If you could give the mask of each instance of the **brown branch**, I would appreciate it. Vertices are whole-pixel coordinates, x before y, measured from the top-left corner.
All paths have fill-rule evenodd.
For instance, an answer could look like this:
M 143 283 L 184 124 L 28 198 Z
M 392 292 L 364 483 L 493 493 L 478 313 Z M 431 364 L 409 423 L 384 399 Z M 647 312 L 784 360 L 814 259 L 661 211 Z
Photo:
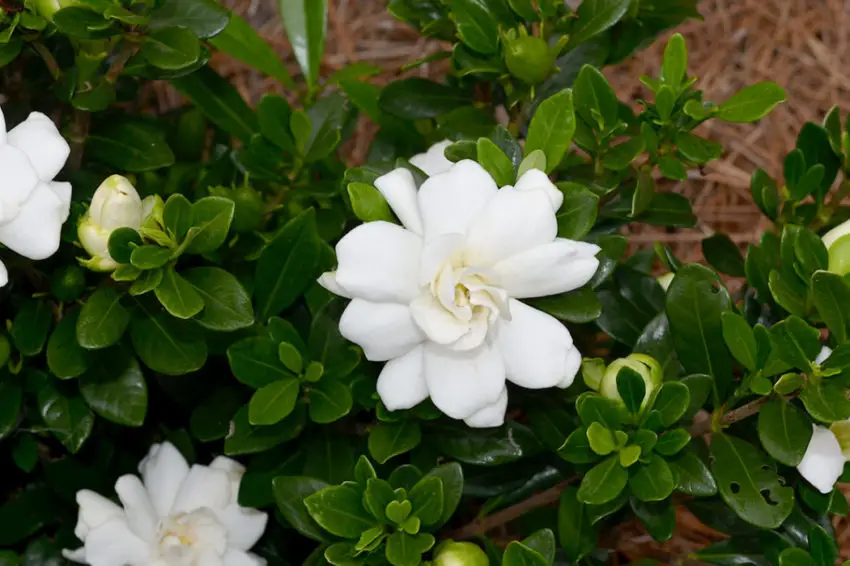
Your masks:
M 719 424 L 723 426 L 729 425 L 749 417 L 759 412 L 762 405 L 768 401 L 769 397 L 762 397 L 726 413 L 719 419 Z M 712 431 L 713 418 L 694 424 L 689 430 L 691 436 L 701 436 Z
M 547 506 L 559 500 L 561 493 L 577 478 L 569 478 L 546 490 L 538 493 L 514 505 L 488 516 L 473 521 L 451 532 L 449 538 L 457 540 L 466 540 L 485 533 L 514 520 L 527 512 L 537 508 Z

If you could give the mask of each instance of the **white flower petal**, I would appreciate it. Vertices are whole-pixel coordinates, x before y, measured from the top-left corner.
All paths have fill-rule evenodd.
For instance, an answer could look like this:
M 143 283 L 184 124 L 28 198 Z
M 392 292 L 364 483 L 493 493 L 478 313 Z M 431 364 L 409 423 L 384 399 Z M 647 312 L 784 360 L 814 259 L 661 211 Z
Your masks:
M 90 531 L 99 527 L 109 521 L 115 519 L 122 519 L 125 517 L 124 510 L 113 502 L 97 493 L 89 490 L 79 490 L 76 495 L 76 501 L 79 507 L 78 520 L 74 532 L 78 539 L 85 541 Z
M 266 560 L 254 554 L 235 549 L 228 549 L 228 550 L 223 557 L 223 566 L 266 566 Z
M 230 502 L 230 480 L 226 471 L 212 469 L 206 466 L 198 465 L 193 465 L 180 487 L 169 514 L 174 515 L 181 513 L 189 513 L 198 509 L 207 508 L 214 511 L 226 508 Z
M 552 316 L 528 306 L 512 298 L 509 303 L 511 320 L 500 319 L 497 323 L 494 344 L 504 360 L 507 380 L 523 387 L 534 389 L 553 387 L 567 379 L 567 355 L 573 348 L 573 341 L 566 327 Z
M 84 543 L 86 559 L 91 566 L 123 566 L 127 564 L 136 565 L 147 564 L 152 558 L 152 546 L 135 535 L 123 519 L 113 519 L 90 532 Z
M 385 407 L 390 411 L 402 410 L 412 408 L 428 398 L 429 394 L 424 375 L 423 356 L 424 346 L 420 345 L 414 348 L 404 355 L 387 362 L 381 371 L 377 381 L 377 391 Z
M 564 199 L 564 195 L 551 181 L 546 173 L 538 169 L 530 169 L 516 182 L 515 189 L 520 192 L 538 190 L 542 190 L 548 197 L 552 205 L 553 210 L 556 211 L 561 207 Z
M 362 348 L 367 359 L 371 361 L 384 361 L 404 355 L 424 340 L 425 336 L 414 321 L 411 310 L 408 306 L 395 303 L 377 303 L 359 299 L 353 299 L 342 314 L 339 325 L 340 333 L 347 339 L 357 344 Z
M 581 353 L 574 347 L 567 353 L 567 357 L 564 374 L 565 376 L 563 380 L 556 386 L 560 388 L 567 388 L 572 384 L 581 367 L 582 359 Z
M 228 499 L 229 505 L 233 505 L 238 503 L 238 499 L 241 481 L 246 471 L 245 466 L 233 459 L 223 456 L 217 456 L 208 466 L 212 469 L 222 470 L 227 473 L 230 481 L 230 495 Z
M 63 548 L 61 552 L 63 557 L 70 561 L 79 563 L 83 564 L 87 564 L 86 556 L 84 547 L 79 548 L 74 550 L 64 549 Z
M 850 219 L 829 230 L 822 238 L 824 245 L 828 249 L 840 238 L 845 235 L 850 234 Z
M 336 276 L 336 271 L 329 271 L 322 274 L 317 281 L 320 285 L 328 291 L 340 297 L 351 299 L 352 297 L 338 282 Z
M 822 493 L 827 494 L 833 490 L 835 484 L 843 471 L 845 460 L 839 443 L 834 433 L 824 426 L 813 425 L 813 435 L 803 457 L 797 468 L 799 472 L 808 482 Z
M 0 144 L 6 144 L 7 138 L 7 132 L 6 127 L 5 116 L 0 108 Z
M 66 140 L 62 137 L 52 120 L 42 113 L 32 112 L 26 120 L 8 132 L 7 143 L 23 151 L 32 165 L 39 178 L 43 181 L 51 181 L 61 170 L 70 154 L 70 147 Z
M 1 260 L 0 263 L 0 288 L 1 288 L 8 284 L 8 272 L 5 266 Z
M 160 518 L 155 510 L 148 494 L 141 481 L 137 476 L 129 474 L 119 478 L 115 485 L 115 490 L 124 508 L 128 526 L 137 536 L 146 541 L 153 543 Z
M 139 470 L 154 507 L 160 517 L 167 516 L 173 505 L 178 492 L 189 472 L 189 466 L 185 459 L 173 444 L 167 442 L 152 445 L 147 456 L 139 463 Z
M 484 344 L 476 350 L 464 352 L 454 352 L 434 344 L 427 344 L 424 353 L 424 364 L 425 376 L 431 399 L 442 412 L 454 419 L 465 419 L 497 401 L 503 391 L 505 382 L 505 367 L 501 357 L 496 351 Z
M 586 284 L 597 270 L 600 261 L 594 255 L 599 252 L 599 247 L 593 244 L 558 238 L 553 242 L 539 246 L 500 261 L 491 267 L 492 271 L 498 276 L 501 287 L 512 297 L 521 299 L 546 296 L 574 290 Z
M 47 183 L 60 199 L 62 203 L 62 213 L 61 220 L 63 224 L 68 218 L 70 214 L 70 207 L 72 195 L 72 187 L 71 183 L 65 182 L 58 182 L 52 181 Z
M 489 201 L 471 223 L 468 234 L 466 256 L 471 265 L 482 267 L 490 265 L 497 261 L 551 242 L 557 237 L 557 222 L 549 199 L 543 191 L 532 191 L 520 192 L 508 186 L 499 190 L 497 195 Z
M 2 210 L 3 215 L 0 221 L 7 222 L 13 219 L 20 213 L 20 209 L 30 197 L 39 184 L 38 176 L 31 166 L 26 156 L 21 150 L 9 145 L 2 145 L 0 149 L 0 169 L 3 173 Z
M 267 514 L 254 509 L 244 508 L 237 505 L 231 504 L 218 514 L 220 520 L 227 529 L 227 537 L 228 547 L 243 550 L 247 550 L 254 546 L 264 533 L 268 518 Z
M 505 388 L 499 398 L 495 403 L 480 410 L 464 420 L 467 425 L 473 428 L 488 428 L 501 426 L 504 422 L 508 399 L 507 387 Z
M 469 160 L 462 160 L 445 172 L 431 177 L 424 182 L 420 188 L 418 195 L 419 208 L 423 223 L 423 236 L 426 243 L 443 234 L 455 233 L 466 234 L 470 224 L 490 199 L 494 197 L 498 190 L 496 184 L 490 175 L 476 162 Z
M 381 221 L 375 221 L 358 226 L 342 238 L 336 246 L 338 265 L 336 276 L 337 283 L 355 297 L 377 302 L 394 302 L 407 303 L 419 294 L 418 276 L 421 251 L 421 239 L 415 234 L 397 225 Z
M 445 157 L 445 149 L 450 146 L 453 142 L 449 140 L 444 140 L 431 146 L 426 152 L 415 155 L 408 161 L 412 164 L 424 172 L 430 177 L 445 172 L 455 164 Z
M 17 253 L 34 260 L 46 259 L 55 253 L 59 248 L 62 220 L 66 214 L 64 203 L 47 183 L 39 183 L 14 219 L 0 226 L 0 242 Z
M 446 309 L 432 293 L 424 293 L 410 303 L 409 309 L 417 326 L 424 332 L 428 339 L 438 344 L 447 345 L 455 342 L 470 331 L 470 322 L 465 322 Z
M 448 233 L 439 236 L 424 244 L 423 246 L 420 264 L 419 281 L 421 285 L 427 285 L 436 278 L 438 274 L 451 260 L 453 256 L 459 253 L 466 240 L 465 235 L 453 233 Z
M 374 185 L 382 195 L 401 222 L 407 229 L 419 235 L 422 235 L 422 224 L 417 201 L 417 187 L 412 173 L 407 168 L 398 168 L 374 180 Z
M 814 362 L 818 364 L 822 364 L 830 357 L 832 353 L 832 349 L 824 345 L 821 350 L 815 358 Z

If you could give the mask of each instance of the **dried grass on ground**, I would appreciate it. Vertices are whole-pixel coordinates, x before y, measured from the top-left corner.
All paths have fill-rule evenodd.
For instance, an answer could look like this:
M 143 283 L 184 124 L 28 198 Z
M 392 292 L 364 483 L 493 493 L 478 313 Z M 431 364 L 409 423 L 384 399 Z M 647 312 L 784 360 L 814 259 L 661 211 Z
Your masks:
M 689 68 L 710 100 L 721 101 L 745 85 L 762 80 L 774 80 L 787 89 L 789 101 L 756 125 L 709 123 L 701 133 L 723 144 L 728 153 L 701 172 L 692 170 L 687 183 L 672 183 L 664 189 L 684 194 L 693 202 L 699 224 L 696 229 L 672 231 L 641 227 L 630 236 L 637 244 L 648 245 L 657 240 L 668 243 L 683 260 L 700 260 L 700 239 L 719 230 L 743 246 L 757 240 L 765 225 L 748 192 L 749 177 L 758 166 L 778 177 L 784 155 L 794 147 L 797 132 L 806 121 L 820 121 L 831 105 L 838 104 L 846 113 L 850 108 L 850 4 L 842 0 L 702 0 L 700 8 L 705 20 L 690 22 L 678 29 L 686 37 L 690 59 Z M 441 49 L 438 43 L 420 38 L 416 33 L 387 14 L 381 0 L 331 0 L 325 75 L 355 62 L 369 62 L 385 69 L 379 80 L 397 76 L 400 65 Z M 678 565 L 686 554 L 722 537 L 682 510 L 673 540 L 659 546 L 636 524 L 622 525 L 607 543 L 632 559 L 650 557 Z M 255 25 L 296 74 L 297 69 L 276 12 L 275 0 L 226 0 L 229 4 Z M 636 99 L 646 94 L 636 79 L 639 74 L 657 74 L 664 42 L 660 40 L 655 46 L 607 73 L 622 99 Z M 266 92 L 280 92 L 280 86 L 238 63 L 217 54 L 214 65 L 229 76 L 248 100 L 255 102 Z M 373 129 L 364 119 L 354 140 L 346 148 L 348 158 L 354 162 L 362 160 Z M 850 558 L 850 520 L 836 519 L 843 559 Z M 172 90 L 157 90 L 159 105 L 164 109 L 179 102 Z M 438 77 L 446 69 L 438 64 L 419 67 L 417 74 Z

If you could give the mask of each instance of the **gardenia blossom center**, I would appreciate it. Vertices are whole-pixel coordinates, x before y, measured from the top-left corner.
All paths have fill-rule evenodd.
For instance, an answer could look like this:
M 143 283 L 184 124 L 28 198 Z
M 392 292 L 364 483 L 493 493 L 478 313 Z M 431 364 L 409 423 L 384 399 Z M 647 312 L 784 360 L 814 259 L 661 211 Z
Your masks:
M 427 282 L 421 295 L 411 303 L 412 315 L 417 324 L 431 341 L 446 346 L 455 351 L 465 351 L 481 346 L 490 330 L 499 317 L 510 320 L 507 292 L 498 285 L 498 276 L 491 270 L 474 266 L 463 247 L 463 236 L 453 233 L 426 247 L 423 256 L 422 276 Z M 438 257 L 434 258 L 436 267 L 429 265 L 429 251 Z M 450 255 L 445 258 L 439 257 L 448 250 Z M 440 259 L 446 259 L 442 264 L 436 263 Z

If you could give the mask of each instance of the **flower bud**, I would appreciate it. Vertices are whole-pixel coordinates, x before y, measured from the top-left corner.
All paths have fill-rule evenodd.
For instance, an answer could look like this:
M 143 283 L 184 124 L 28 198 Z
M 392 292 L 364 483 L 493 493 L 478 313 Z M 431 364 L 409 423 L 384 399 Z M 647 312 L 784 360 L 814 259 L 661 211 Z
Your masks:
M 669 272 L 660 276 L 656 279 L 659 284 L 666 293 L 675 276 L 675 273 Z
M 52 22 L 54 14 L 62 8 L 73 6 L 79 4 L 74 0 L 34 0 L 32 4 L 33 10 L 40 16 L 49 22 Z
M 473 543 L 469 542 L 456 542 L 448 540 L 440 544 L 435 551 L 435 557 L 433 562 L 435 566 L 489 566 L 489 559 L 486 554 L 480 547 Z
M 828 270 L 833 273 L 840 275 L 844 275 L 850 272 L 850 219 L 828 231 L 822 238 L 824 244 L 828 251 Z
M 525 36 L 513 40 L 509 40 L 505 49 L 505 62 L 511 75 L 530 85 L 535 85 L 543 82 L 553 71 L 555 62 L 555 54 L 543 38 L 532 36 Z
M 83 247 L 90 254 L 91 259 L 80 262 L 86 267 L 95 271 L 110 271 L 118 266 L 109 253 L 108 244 L 110 236 L 116 228 L 127 227 L 138 230 L 141 226 L 145 207 L 133 185 L 125 177 L 114 175 L 105 180 L 95 192 L 89 210 L 80 220 L 78 226 L 78 237 Z M 150 207 L 153 208 L 155 201 L 150 201 Z
M 603 377 L 599 391 L 604 397 L 622 402 L 617 386 L 617 377 L 621 369 L 628 367 L 633 370 L 643 378 L 645 386 L 645 394 L 641 406 L 641 411 L 645 409 L 655 389 L 660 386 L 663 379 L 661 366 L 655 359 L 647 355 L 634 353 L 625 358 L 617 359 L 608 366 Z
M 73 301 L 80 297 L 80 296 L 85 289 L 86 283 L 84 271 L 74 264 L 58 269 L 51 278 L 51 292 L 56 299 L 62 301 Z

